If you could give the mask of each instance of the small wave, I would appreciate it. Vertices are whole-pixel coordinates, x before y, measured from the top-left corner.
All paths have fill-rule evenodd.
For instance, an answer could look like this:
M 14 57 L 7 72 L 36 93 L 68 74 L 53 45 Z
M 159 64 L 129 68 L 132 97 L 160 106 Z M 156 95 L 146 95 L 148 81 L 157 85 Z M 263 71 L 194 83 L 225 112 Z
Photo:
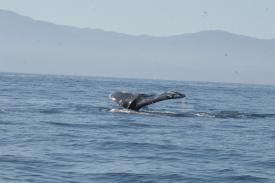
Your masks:
M 67 108 L 75 112 L 85 113 L 96 112 L 104 112 L 109 110 L 110 109 L 105 107 L 99 106 L 90 105 L 84 104 L 71 104 L 67 106 Z
M 129 149 L 129 148 L 135 151 L 142 151 L 145 149 L 150 149 L 151 151 L 158 150 L 163 150 L 167 149 L 174 150 L 178 150 L 180 147 L 176 145 L 158 144 L 154 143 L 142 142 L 137 142 L 119 141 L 105 141 L 107 142 L 102 142 L 99 147 L 100 148 L 105 150 L 114 149 L 122 149 L 126 148 Z
M 131 114 L 150 115 L 154 115 L 176 117 L 185 117 L 194 118 L 198 117 L 205 118 L 212 118 L 229 119 L 227 118 L 236 119 L 249 119 L 268 118 L 274 118 L 275 116 L 275 114 L 269 114 L 251 113 L 247 113 L 236 111 L 226 111 L 206 112 L 198 112 L 194 111 L 186 112 L 163 111 L 152 111 L 150 110 L 136 111 L 125 109 L 111 109 L 110 112 L 126 113 Z
M 58 107 L 54 107 L 42 108 L 38 109 L 38 112 L 44 114 L 55 114 L 68 113 L 81 114 L 79 113 L 86 114 L 91 114 L 99 112 L 106 112 L 110 110 L 110 108 L 102 107 L 87 105 L 64 105 L 66 106 Z M 1 110 L 0 112 L 1 114 Z
M 168 174 L 164 173 L 160 174 L 150 174 L 142 173 L 138 174 L 134 173 L 114 172 L 110 172 L 108 173 L 102 173 L 92 174 L 94 180 L 98 180 L 100 182 L 145 182 L 181 182 L 186 181 L 186 178 L 179 174 Z M 189 180 L 196 180 L 195 178 L 193 179 L 189 178 Z
M 89 124 L 80 124 L 72 123 L 58 122 L 44 122 L 50 125 L 65 127 L 74 128 L 88 128 L 93 125 Z
M 47 109 L 43 109 L 39 110 L 40 113 L 49 114 L 54 114 L 63 113 L 64 111 L 62 109 L 58 108 L 51 108 Z
M 157 114 L 161 114 L 174 115 L 179 114 L 179 113 L 172 111 L 143 111 L 146 113 Z
M 174 116 L 181 115 L 184 113 L 180 113 L 169 111 L 152 111 L 148 110 L 144 111 L 146 110 L 141 111 L 137 111 L 126 109 L 113 109 L 109 110 L 109 112 L 116 113 L 123 113 L 132 114 L 147 115 L 159 115 Z
M 212 115 L 216 118 L 225 118 L 223 119 L 227 118 L 242 119 L 251 119 L 266 118 L 270 118 L 275 117 L 275 114 L 268 114 L 252 113 L 248 113 L 236 111 L 219 111 L 217 112 L 213 112 Z
M 242 181 L 257 182 L 268 181 L 269 179 L 267 178 L 255 176 L 249 175 L 241 175 L 237 176 L 230 176 L 226 177 L 226 179 L 231 180 Z

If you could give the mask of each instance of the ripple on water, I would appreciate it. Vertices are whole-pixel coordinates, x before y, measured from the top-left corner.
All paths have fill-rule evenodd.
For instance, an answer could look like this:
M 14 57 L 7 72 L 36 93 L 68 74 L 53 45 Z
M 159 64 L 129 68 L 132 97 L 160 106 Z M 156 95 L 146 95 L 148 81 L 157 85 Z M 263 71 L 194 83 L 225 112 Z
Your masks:
M 228 119 L 253 119 L 270 118 L 274 118 L 275 114 L 271 114 L 267 113 L 268 114 L 252 113 L 248 113 L 236 111 L 225 111 L 205 112 L 198 112 L 194 111 L 186 112 L 163 111 L 145 110 L 138 111 L 134 111 L 126 109 L 111 109 L 110 112 L 119 113 L 135 114 L 142 115 L 151 115 L 175 117 L 181 117 L 194 118 L 198 117 L 205 118 L 209 118 Z
M 197 183 L 214 182 L 236 183 L 243 182 L 275 182 L 274 169 L 274 148 L 275 90 L 274 86 L 228 84 L 216 83 L 164 81 L 62 76 L 7 74 L 0 74 L 0 102 L 0 182 L 45 182 L 49 183 L 70 182 L 191 182 Z M 108 94 L 114 91 L 130 90 L 134 92 L 154 92 L 158 93 L 173 89 L 183 91 L 187 94 L 185 100 L 161 102 L 140 110 L 139 112 L 120 109 L 108 99 Z

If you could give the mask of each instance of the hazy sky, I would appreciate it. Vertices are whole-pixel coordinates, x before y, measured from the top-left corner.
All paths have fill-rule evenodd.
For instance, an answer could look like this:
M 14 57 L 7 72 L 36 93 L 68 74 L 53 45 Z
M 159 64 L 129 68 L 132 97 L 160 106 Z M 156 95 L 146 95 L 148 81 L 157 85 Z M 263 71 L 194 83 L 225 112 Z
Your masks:
M 44 20 L 59 24 L 71 25 L 79 27 L 86 27 L 95 28 L 131 34 L 146 34 L 160 36 L 197 32 L 202 30 L 219 29 L 231 32 L 262 38 L 275 38 L 275 0 L 0 0 L 0 9 L 10 10 L 20 14 L 32 17 L 36 19 Z

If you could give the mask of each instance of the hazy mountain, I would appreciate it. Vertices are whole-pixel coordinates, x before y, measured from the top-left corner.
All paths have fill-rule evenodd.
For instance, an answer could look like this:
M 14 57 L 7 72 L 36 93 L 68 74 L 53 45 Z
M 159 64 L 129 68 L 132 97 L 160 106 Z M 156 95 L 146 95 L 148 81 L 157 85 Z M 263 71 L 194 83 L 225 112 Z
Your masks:
M 204 31 L 196 33 L 166 37 L 134 36 L 112 32 L 92 29 L 83 29 L 67 26 L 56 25 L 51 23 L 36 20 L 7 11 L 0 10 L 0 72 L 14 72 L 37 73 L 90 75 L 97 76 L 109 76 L 139 78 L 150 78 L 167 79 L 232 82 L 251 83 L 275 84 L 275 39 L 265 40 L 233 34 L 218 30 L 214 31 Z

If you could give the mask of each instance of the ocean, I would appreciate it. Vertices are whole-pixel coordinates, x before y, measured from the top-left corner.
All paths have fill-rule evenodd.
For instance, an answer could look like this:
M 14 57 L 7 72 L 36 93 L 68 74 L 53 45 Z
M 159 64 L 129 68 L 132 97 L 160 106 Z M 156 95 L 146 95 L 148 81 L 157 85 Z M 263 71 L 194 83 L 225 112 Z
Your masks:
M 0 73 L 0 182 L 7 183 L 64 183 L 117 182 L 121 183 L 146 182 L 188 182 L 192 183 L 219 182 L 227 183 L 254 182 L 275 183 L 275 86 L 173 81 L 110 78 L 75 76 L 64 76 Z M 165 101 L 154 104 L 137 112 L 122 109 L 108 98 L 109 94 L 116 91 L 126 91 L 138 93 L 161 93 L 170 90 L 178 91 L 186 94 L 186 98 L 182 99 Z

